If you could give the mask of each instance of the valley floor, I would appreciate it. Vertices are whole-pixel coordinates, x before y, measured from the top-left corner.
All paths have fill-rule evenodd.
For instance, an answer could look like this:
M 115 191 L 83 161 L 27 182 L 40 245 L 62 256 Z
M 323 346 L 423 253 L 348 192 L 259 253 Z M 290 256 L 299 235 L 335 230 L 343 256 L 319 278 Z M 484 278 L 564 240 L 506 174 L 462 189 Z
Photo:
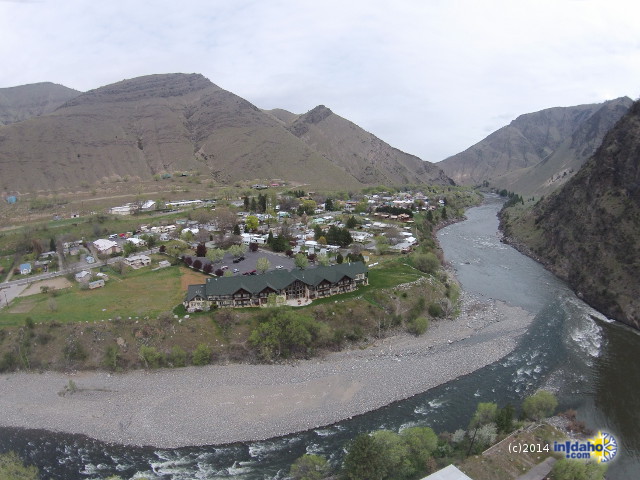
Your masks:
M 276 365 L 257 365 L 235 364 L 110 374 L 106 372 L 83 372 L 71 376 L 53 372 L 41 373 L 17 373 L 0 375 L 0 423 L 4 426 L 35 428 L 82 434 L 105 441 L 123 444 L 148 445 L 167 448 L 191 445 L 217 444 L 265 439 L 334 423 L 425 391 L 497 361 L 515 348 L 519 336 L 525 332 L 533 317 L 523 310 L 495 301 L 488 302 L 464 295 L 462 313 L 456 320 L 439 320 L 421 337 L 403 335 L 387 338 L 365 348 L 329 354 L 323 358 Z

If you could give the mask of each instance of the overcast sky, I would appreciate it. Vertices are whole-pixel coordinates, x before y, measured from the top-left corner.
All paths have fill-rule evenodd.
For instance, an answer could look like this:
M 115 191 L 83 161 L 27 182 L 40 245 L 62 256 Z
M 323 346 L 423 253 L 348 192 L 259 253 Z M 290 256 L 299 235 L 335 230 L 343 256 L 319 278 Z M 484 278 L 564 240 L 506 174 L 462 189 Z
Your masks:
M 430 161 L 438 161 L 462 151 L 521 114 L 552 107 L 598 102 L 627 95 L 636 100 L 640 94 L 640 4 L 635 1 L 542 0 L 476 1 L 430 0 L 394 1 L 326 0 L 319 1 L 291 0 L 185 0 L 181 1 L 109 0 L 0 0 L 0 88 L 49 81 L 84 91 L 122 80 L 152 73 L 202 73 L 214 83 L 265 109 L 280 108 L 302 114 L 320 103 L 400 149 Z

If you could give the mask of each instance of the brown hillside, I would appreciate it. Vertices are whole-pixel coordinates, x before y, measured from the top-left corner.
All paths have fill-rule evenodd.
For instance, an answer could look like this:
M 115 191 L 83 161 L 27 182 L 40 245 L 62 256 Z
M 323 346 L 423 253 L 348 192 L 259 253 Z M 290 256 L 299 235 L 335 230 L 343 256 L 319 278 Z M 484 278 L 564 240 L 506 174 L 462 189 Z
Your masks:
M 511 172 L 493 179 L 492 185 L 525 195 L 532 195 L 539 196 L 548 194 L 565 184 L 595 152 L 602 142 L 605 135 L 629 109 L 633 102 L 629 97 L 624 97 L 606 102 L 592 115 L 586 120 L 548 156 L 533 166 Z
M 433 183 L 440 184 L 452 184 L 451 180 L 437 166 L 394 148 L 355 124 L 337 115 L 321 104 L 298 118 L 288 126 L 289 131 L 299 138 L 307 145 L 346 170 L 350 174 L 364 184 L 385 184 L 389 185 Z
M 609 316 L 640 329 L 640 302 L 637 295 L 640 290 L 640 161 L 640 103 L 636 102 L 629 111 L 605 137 L 602 144 L 595 154 L 566 185 L 542 201 L 530 211 L 517 217 L 509 208 L 502 213 L 502 225 L 507 235 L 530 248 L 533 253 L 541 258 L 551 270 L 565 280 L 594 307 Z
M 586 121 L 601 108 L 602 104 L 590 104 L 570 107 L 557 107 L 522 115 L 508 125 L 494 132 L 480 142 L 464 151 L 446 159 L 437 164 L 457 183 L 467 185 L 479 185 L 486 181 L 493 185 L 497 178 L 518 170 L 536 165 L 550 155 Z
M 199 74 L 168 74 L 147 76 L 120 82 L 90 91 L 71 100 L 51 114 L 0 128 L 0 166 L 4 190 L 27 191 L 62 189 L 113 178 L 146 179 L 163 172 L 198 170 L 223 184 L 244 179 L 277 177 L 300 182 L 314 181 L 315 185 L 350 187 L 358 185 L 358 181 L 344 170 L 310 148 L 281 126 L 279 121 L 243 99 L 218 87 Z
M 0 125 L 5 125 L 22 121 L 51 112 L 67 101 L 81 94 L 81 92 L 56 84 L 48 82 L 40 83 L 7 88 L 0 88 Z

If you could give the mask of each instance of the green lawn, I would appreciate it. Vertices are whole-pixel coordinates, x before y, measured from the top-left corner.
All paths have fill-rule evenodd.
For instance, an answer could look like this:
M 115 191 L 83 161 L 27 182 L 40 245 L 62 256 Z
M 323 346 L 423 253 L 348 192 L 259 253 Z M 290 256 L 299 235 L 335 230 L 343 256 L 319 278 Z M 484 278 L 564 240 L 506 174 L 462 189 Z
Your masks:
M 26 318 L 30 317 L 36 322 L 55 320 L 59 322 L 99 321 L 120 316 L 124 318 L 132 317 L 155 316 L 162 312 L 170 311 L 183 300 L 184 293 L 181 287 L 181 270 L 177 267 L 171 267 L 155 271 L 147 268 L 127 273 L 122 279 L 109 272 L 111 278 L 104 287 L 93 290 L 82 290 L 75 284 L 70 288 L 57 291 L 57 296 L 53 297 L 49 294 L 39 294 L 14 300 L 9 309 L 0 310 L 0 326 L 22 324 Z
M 370 302 L 369 294 L 378 289 L 390 288 L 401 284 L 408 283 L 429 275 L 419 271 L 406 264 L 404 258 L 393 258 L 382 263 L 374 267 L 369 270 L 369 285 L 360 287 L 355 291 L 314 300 L 311 305 L 303 308 L 310 308 L 315 305 L 320 305 L 326 303 L 332 303 L 338 300 L 343 300 L 361 296 Z

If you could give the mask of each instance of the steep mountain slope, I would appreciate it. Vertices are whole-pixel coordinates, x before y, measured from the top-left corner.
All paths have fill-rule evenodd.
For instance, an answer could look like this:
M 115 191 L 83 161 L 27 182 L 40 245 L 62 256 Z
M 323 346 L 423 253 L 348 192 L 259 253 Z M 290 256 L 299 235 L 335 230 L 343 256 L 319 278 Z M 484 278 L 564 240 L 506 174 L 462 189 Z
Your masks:
M 298 115 L 283 109 L 274 109 L 270 110 L 262 110 L 266 113 L 277 119 L 283 126 L 287 126 L 297 119 L 300 116 Z
M 506 235 L 538 256 L 552 271 L 565 280 L 593 306 L 607 315 L 640 329 L 640 274 L 640 159 L 640 102 L 635 102 L 629 111 L 605 137 L 602 144 L 595 154 L 566 185 L 527 212 L 518 214 L 507 208 L 502 215 L 502 225 Z
M 452 184 L 450 180 L 438 166 L 394 148 L 355 124 L 335 114 L 327 107 L 321 105 L 300 116 L 288 126 L 288 130 L 310 147 L 343 168 L 361 182 L 367 184 L 386 184 L 390 185 L 427 183 Z
M 69 101 L 53 113 L 0 128 L 0 167 L 3 173 L 1 188 L 22 191 L 73 187 L 85 182 L 93 182 L 117 177 L 148 178 L 157 173 L 187 170 L 197 170 L 222 183 L 246 179 L 279 177 L 302 182 L 313 180 L 316 185 L 351 187 L 359 183 L 355 178 L 301 142 L 276 120 L 245 100 L 216 86 L 204 77 L 196 74 L 167 74 L 141 77 L 92 90 Z
M 570 179 L 595 152 L 602 142 L 605 135 L 628 110 L 634 102 L 626 96 L 618 99 L 606 102 L 594 113 L 587 119 L 547 157 L 535 165 L 527 168 L 514 171 L 494 179 L 492 184 L 499 188 L 517 192 L 523 195 L 546 195 L 563 185 Z
M 81 94 L 81 92 L 56 84 L 48 82 L 40 83 L 7 88 L 0 88 L 0 125 L 5 125 L 22 121 L 37 116 L 52 112 L 61 105 L 67 101 Z
M 444 160 L 438 164 L 456 183 L 468 185 L 477 185 L 487 181 L 493 185 L 497 178 L 512 172 L 535 165 L 551 155 L 583 124 L 601 108 L 603 104 L 590 104 L 571 107 L 557 107 L 519 116 L 508 125 L 494 132 L 483 140 L 465 151 Z

